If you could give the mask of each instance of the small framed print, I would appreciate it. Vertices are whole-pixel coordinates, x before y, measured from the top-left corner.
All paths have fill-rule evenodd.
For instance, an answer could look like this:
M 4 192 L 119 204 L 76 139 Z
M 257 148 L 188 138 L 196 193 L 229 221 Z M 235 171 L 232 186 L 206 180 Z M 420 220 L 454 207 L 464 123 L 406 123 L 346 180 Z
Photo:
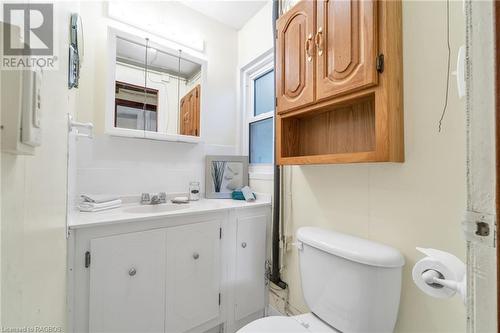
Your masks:
M 206 198 L 232 198 L 232 192 L 248 185 L 248 156 L 218 156 L 208 155 L 206 158 L 206 179 L 205 194 Z

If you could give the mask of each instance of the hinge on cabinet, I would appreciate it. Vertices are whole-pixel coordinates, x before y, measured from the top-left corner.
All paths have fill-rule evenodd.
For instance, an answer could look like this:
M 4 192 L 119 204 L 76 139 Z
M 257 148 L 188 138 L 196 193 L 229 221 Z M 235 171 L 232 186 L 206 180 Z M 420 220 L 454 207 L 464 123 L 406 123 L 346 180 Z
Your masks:
M 275 98 L 275 105 L 277 108 L 278 104 L 278 100 L 276 96 Z
M 223 238 L 222 237 L 222 228 L 220 228 L 219 231 L 219 239 Z
M 378 73 L 382 73 L 384 70 L 384 54 L 379 54 L 376 59 L 376 69 Z
M 218 304 L 220 307 L 221 303 L 221 293 L 219 293 L 218 298 Z
M 88 268 L 90 266 L 91 262 L 91 255 L 89 251 L 86 251 L 85 254 L 85 268 Z

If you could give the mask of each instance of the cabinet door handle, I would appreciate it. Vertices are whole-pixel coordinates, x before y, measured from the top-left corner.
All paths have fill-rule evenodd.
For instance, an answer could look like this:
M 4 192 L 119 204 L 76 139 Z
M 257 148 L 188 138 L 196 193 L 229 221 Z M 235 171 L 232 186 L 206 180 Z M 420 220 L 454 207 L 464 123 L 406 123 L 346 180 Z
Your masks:
M 315 36 L 315 42 L 318 52 L 318 56 L 321 56 L 323 53 L 323 31 L 322 27 L 320 27 L 317 32 Z
M 242 248 L 246 248 L 247 244 L 248 243 L 244 242 L 241 244 Z
M 193 255 L 193 259 L 196 260 L 199 258 L 199 254 L 195 252 Z
M 311 44 L 313 37 L 312 33 L 310 33 L 307 38 L 305 44 L 305 50 L 307 61 L 312 61 L 312 56 L 310 52 Z
M 131 276 L 135 276 L 137 272 L 135 268 L 131 268 L 128 273 L 130 277 Z

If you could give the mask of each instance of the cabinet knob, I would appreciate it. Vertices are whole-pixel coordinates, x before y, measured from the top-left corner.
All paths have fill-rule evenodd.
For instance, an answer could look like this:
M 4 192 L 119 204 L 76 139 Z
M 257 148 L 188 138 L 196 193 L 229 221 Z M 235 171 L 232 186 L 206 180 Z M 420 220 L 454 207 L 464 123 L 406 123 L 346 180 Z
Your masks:
M 323 53 L 323 37 L 322 35 L 323 31 L 322 27 L 320 27 L 317 32 L 315 36 L 315 43 L 318 51 L 318 55 L 321 56 Z
M 311 32 L 307 37 L 306 41 L 305 42 L 305 50 L 307 61 L 311 62 L 312 60 L 312 54 L 310 53 L 311 43 L 313 39 L 313 36 Z
M 248 243 L 244 242 L 241 244 L 242 248 L 246 248 L 247 244 Z
M 196 261 L 199 257 L 199 254 L 198 253 L 194 253 L 193 256 L 193 257 Z
M 135 276 L 137 272 L 135 268 L 131 268 L 128 273 L 130 277 L 131 276 Z

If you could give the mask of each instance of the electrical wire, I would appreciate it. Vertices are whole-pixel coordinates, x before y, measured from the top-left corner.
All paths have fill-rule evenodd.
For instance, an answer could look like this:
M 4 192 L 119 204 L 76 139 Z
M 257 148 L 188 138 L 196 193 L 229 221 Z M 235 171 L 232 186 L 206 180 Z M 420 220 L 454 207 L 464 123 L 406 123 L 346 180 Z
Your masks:
M 441 116 L 439 121 L 438 128 L 438 132 L 441 132 L 442 128 L 442 124 L 447 110 L 448 105 L 449 89 L 450 74 L 451 56 L 450 33 L 450 27 L 449 20 L 450 22 L 449 8 L 450 0 L 446 0 L 446 18 L 447 52 L 447 65 L 446 86 L 445 99 L 443 108 Z

